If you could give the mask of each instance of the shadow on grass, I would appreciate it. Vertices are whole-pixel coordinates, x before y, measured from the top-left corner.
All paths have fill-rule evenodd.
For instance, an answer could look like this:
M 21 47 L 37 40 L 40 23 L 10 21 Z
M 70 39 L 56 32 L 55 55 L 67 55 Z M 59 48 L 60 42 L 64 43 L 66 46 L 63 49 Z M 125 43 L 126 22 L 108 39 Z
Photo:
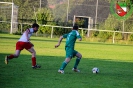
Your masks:
M 82 70 L 86 70 L 90 71 L 87 69 L 90 69 L 94 67 L 98 67 L 102 73 L 103 72 L 105 71 L 106 74 L 106 70 L 110 71 L 110 73 L 113 69 L 114 70 L 117 72 L 117 69 L 119 69 L 119 71 L 124 71 L 124 67 L 125 68 L 128 68 L 126 69 L 125 70 L 126 71 L 130 71 L 132 68 L 129 67 L 133 67 L 133 62 L 126 62 L 116 61 L 112 61 L 107 59 L 95 58 L 82 58 L 80 64 L 79 63 L 79 68 L 84 69 Z M 65 57 L 59 56 L 47 56 L 43 55 L 45 56 L 38 55 L 37 58 L 37 63 L 41 65 L 42 67 L 41 69 L 48 70 L 52 69 L 51 70 L 55 69 L 57 70 L 65 59 Z M 0 67 L 5 67 L 3 68 L 10 66 L 18 67 L 18 65 L 21 65 L 23 69 L 23 66 L 26 67 L 26 66 L 30 68 L 31 64 L 31 55 L 25 55 L 21 54 L 18 58 L 15 58 L 11 60 L 9 60 L 9 64 L 7 65 L 5 65 L 4 60 L 4 59 L 7 54 L 4 54 L 0 53 L 0 58 L 1 56 L 0 63 Z M 72 68 L 76 59 L 74 57 L 69 64 L 67 65 Z M 26 68 L 24 68 L 25 69 L 26 71 Z M 67 70 L 67 67 L 66 68 Z M 108 70 L 109 69 L 111 70 Z
M 25 88 L 34 88 L 36 87 L 43 88 L 43 87 L 45 83 L 45 88 L 62 88 L 63 85 L 68 84 L 65 88 L 75 88 L 77 85 L 75 82 L 79 82 L 78 83 L 78 86 L 82 88 L 87 88 L 85 87 L 90 86 L 91 88 L 95 86 L 98 84 L 101 85 L 101 88 L 106 88 L 106 82 L 108 86 L 116 85 L 120 87 L 116 87 L 118 88 L 122 88 L 123 86 L 127 86 L 124 88 L 133 86 L 132 79 L 133 77 L 132 72 L 133 74 L 132 66 L 133 68 L 133 63 L 131 62 L 122 62 L 107 60 L 99 58 L 83 58 L 80 63 L 79 65 L 79 69 L 82 71 L 79 73 L 75 73 L 71 70 L 73 67 L 75 60 L 75 58 L 71 60 L 71 61 L 67 66 L 65 69 L 65 74 L 63 75 L 59 74 L 57 71 L 64 60 L 64 57 L 58 56 L 45 56 L 38 55 L 37 58 L 37 63 L 42 66 L 40 69 L 32 69 L 31 66 L 31 55 L 25 55 L 21 54 L 20 57 L 12 60 L 10 60 L 8 65 L 5 65 L 4 60 L 4 58 L 6 54 L 2 53 L 0 53 L 0 87 L 3 88 Z M 93 67 L 97 67 L 101 70 L 100 71 L 98 74 L 98 75 L 93 74 L 91 70 Z M 51 83 L 54 83 L 54 86 L 51 85 Z M 97 82 L 97 84 L 96 84 L 93 82 Z M 69 81 L 64 81 L 64 80 L 68 80 Z M 73 83 L 75 84 L 69 84 L 71 83 Z M 105 84 L 100 84 L 103 83 Z M 130 83 L 129 81 L 130 79 Z

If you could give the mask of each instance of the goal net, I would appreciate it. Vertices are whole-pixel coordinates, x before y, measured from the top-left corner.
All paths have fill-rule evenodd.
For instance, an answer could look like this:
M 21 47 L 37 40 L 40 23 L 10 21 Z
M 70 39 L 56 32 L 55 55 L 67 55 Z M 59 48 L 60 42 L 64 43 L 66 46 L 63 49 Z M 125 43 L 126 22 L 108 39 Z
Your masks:
M 14 5 L 14 3 L 8 2 L 0 2 L 0 32 L 9 32 L 11 34 L 17 31 L 18 29 L 18 6 Z
M 93 19 L 91 17 L 85 16 L 78 16 L 74 15 L 73 21 L 73 25 L 76 24 L 79 26 L 79 27 L 88 29 L 87 34 L 88 38 L 89 36 L 89 32 L 91 28 L 92 30 L 93 26 Z

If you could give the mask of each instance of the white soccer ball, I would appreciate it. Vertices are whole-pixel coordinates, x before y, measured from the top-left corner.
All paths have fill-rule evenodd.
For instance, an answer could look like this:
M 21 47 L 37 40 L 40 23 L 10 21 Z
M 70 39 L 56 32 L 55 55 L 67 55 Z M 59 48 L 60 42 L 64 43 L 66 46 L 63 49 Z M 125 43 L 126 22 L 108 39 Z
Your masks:
M 92 70 L 93 73 L 99 73 L 99 69 L 96 67 L 95 66 Z

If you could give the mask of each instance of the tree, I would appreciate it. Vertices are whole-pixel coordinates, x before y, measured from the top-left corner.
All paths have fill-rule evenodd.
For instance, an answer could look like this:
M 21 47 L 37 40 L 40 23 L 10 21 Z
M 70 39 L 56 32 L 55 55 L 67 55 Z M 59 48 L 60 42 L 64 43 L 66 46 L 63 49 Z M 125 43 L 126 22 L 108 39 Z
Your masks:
M 42 8 L 44 9 L 38 9 L 38 11 L 36 13 L 36 17 L 34 16 L 34 20 L 35 18 L 37 19 L 37 23 L 41 25 L 54 25 L 52 12 L 47 8 Z M 42 26 L 38 29 L 40 29 L 39 32 L 42 33 L 50 33 L 51 32 L 51 28 L 49 27 L 44 27 Z

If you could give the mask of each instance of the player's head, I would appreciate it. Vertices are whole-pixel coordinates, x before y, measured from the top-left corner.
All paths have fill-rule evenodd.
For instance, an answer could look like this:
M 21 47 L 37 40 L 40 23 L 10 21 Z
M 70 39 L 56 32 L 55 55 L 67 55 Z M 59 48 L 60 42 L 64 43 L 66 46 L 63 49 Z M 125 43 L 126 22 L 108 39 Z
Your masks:
M 78 26 L 76 25 L 74 25 L 72 30 L 78 30 Z
M 40 26 L 36 23 L 35 22 L 32 26 L 32 27 L 34 30 L 34 32 L 37 32 L 39 27 Z

